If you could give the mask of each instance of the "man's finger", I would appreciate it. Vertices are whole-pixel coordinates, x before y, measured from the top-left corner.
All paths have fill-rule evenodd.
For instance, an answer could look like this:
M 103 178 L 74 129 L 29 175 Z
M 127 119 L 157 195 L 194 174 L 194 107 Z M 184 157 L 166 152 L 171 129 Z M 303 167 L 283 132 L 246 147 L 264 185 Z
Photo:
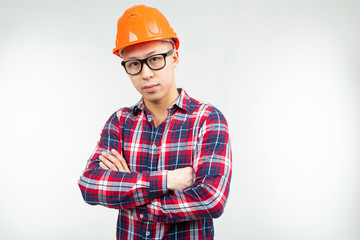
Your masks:
M 107 170 L 109 169 L 110 171 L 112 167 L 112 163 L 107 160 L 107 159 L 100 155 L 99 158 L 101 161 L 99 164 L 103 169 Z
M 106 158 L 115 165 L 118 170 L 119 171 L 120 171 L 124 172 L 125 170 L 121 163 L 120 159 L 118 159 L 118 158 L 114 156 L 109 153 L 106 153 Z
M 123 157 L 117 150 L 113 149 L 111 151 L 115 156 L 118 160 L 119 159 L 122 165 L 122 166 L 126 172 L 131 172 L 124 158 Z
M 115 171 L 122 171 L 120 170 L 119 170 L 117 166 L 111 161 L 107 158 L 102 155 L 100 155 L 99 158 L 108 168 L 109 169 Z
M 107 170 L 109 169 L 101 160 L 99 164 L 102 169 Z
M 103 152 L 102 155 L 102 157 L 107 158 L 105 159 L 111 163 L 103 162 L 109 167 L 108 163 L 109 164 L 113 164 L 114 168 L 111 167 L 109 168 L 115 171 L 120 171 L 125 172 L 125 170 L 122 165 L 119 159 L 118 159 L 114 156 L 106 152 Z

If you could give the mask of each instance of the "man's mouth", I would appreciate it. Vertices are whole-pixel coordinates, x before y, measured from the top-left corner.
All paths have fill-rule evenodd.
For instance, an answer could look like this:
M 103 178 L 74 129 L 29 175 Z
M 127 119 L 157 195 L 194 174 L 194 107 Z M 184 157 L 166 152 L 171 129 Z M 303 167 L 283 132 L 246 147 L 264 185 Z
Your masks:
M 149 85 L 145 85 L 143 88 L 144 91 L 148 92 L 152 92 L 156 91 L 156 90 L 159 85 L 160 84 L 147 84 Z

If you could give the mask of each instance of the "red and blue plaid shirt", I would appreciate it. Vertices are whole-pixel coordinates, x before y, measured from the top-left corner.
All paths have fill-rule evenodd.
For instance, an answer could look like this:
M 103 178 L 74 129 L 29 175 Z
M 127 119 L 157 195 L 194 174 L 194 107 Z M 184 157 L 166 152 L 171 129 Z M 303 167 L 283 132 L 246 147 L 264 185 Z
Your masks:
M 221 112 L 211 105 L 202 103 L 188 96 L 184 90 L 179 89 L 180 95 L 176 101 L 168 108 L 168 115 L 165 121 L 157 127 L 154 126 L 154 117 L 145 107 L 142 100 L 132 107 L 119 109 L 109 119 L 102 130 L 101 137 L 93 154 L 88 161 L 86 168 L 79 180 L 79 184 L 84 200 L 91 205 L 101 205 L 119 210 L 117 226 L 117 239 L 213 239 L 214 235 L 213 218 L 219 217 L 223 212 L 228 195 L 232 169 L 231 149 L 227 123 Z M 188 166 L 194 167 L 194 184 L 182 191 L 168 191 L 167 186 L 167 171 Z M 104 151 L 111 153 L 110 149 L 115 149 L 122 153 L 132 173 L 101 169 L 99 165 L 99 155 Z

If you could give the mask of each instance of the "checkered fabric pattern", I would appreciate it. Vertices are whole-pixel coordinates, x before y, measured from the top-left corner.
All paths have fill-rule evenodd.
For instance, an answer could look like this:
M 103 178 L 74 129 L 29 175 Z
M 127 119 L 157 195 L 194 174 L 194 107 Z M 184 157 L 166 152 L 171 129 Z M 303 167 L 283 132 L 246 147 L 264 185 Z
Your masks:
M 78 183 L 85 201 L 92 205 L 101 205 L 119 210 L 117 226 L 117 239 L 213 239 L 214 235 L 213 218 L 219 217 L 223 212 L 229 192 L 229 188 L 232 170 L 231 149 L 227 123 L 221 112 L 211 105 L 200 102 L 192 98 L 182 89 L 178 89 L 180 96 L 168 109 L 168 115 L 165 121 L 155 128 L 153 115 L 146 109 L 142 100 L 132 107 L 119 109 L 109 119 L 102 130 L 101 137 L 93 154 L 88 161 L 86 168 Z M 168 191 L 167 186 L 167 171 L 188 166 L 194 167 L 194 184 L 181 191 Z M 104 151 L 109 152 L 113 148 L 122 153 L 132 173 L 104 170 L 99 166 L 99 155 Z

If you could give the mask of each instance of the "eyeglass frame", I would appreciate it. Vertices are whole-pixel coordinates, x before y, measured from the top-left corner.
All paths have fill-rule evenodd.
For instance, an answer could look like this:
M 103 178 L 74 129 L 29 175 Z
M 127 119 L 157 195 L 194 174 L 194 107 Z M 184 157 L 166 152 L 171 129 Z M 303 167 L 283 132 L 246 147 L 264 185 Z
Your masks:
M 133 76 L 136 75 L 140 74 L 143 68 L 143 64 L 145 63 L 149 68 L 149 69 L 157 71 L 163 69 L 166 65 L 166 57 L 171 55 L 174 51 L 173 49 L 172 49 L 165 53 L 160 53 L 154 54 L 146 58 L 142 59 L 135 59 L 126 61 L 122 61 L 121 64 L 124 68 L 127 73 L 128 74 Z M 149 66 L 148 62 L 146 61 L 152 57 L 156 56 L 159 55 L 163 56 L 164 60 L 164 66 L 163 66 L 160 68 L 155 69 Z M 138 72 L 135 74 L 130 74 L 127 70 L 125 66 L 125 65 L 127 62 L 131 62 L 133 61 L 139 61 L 141 65 L 139 72 Z

